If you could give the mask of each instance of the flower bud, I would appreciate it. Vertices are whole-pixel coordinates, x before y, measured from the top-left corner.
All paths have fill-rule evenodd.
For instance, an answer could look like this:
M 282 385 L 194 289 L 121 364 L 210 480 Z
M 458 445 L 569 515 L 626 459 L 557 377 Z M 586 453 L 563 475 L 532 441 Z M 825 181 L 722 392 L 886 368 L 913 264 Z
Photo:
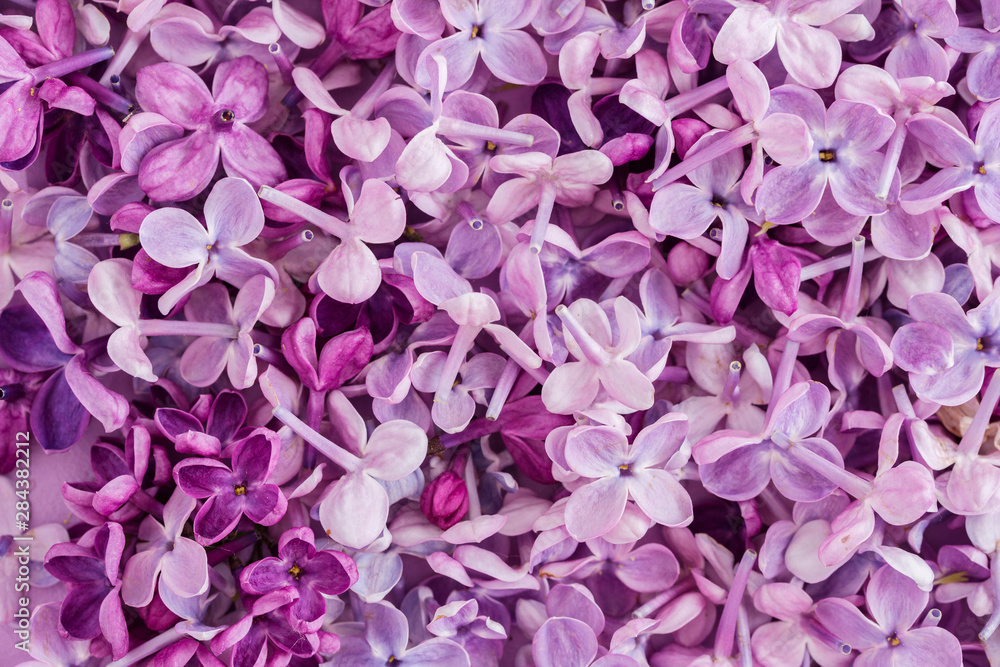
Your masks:
M 420 500 L 420 508 L 424 515 L 433 523 L 445 531 L 459 522 L 469 509 L 469 497 L 464 481 L 460 476 L 449 470 L 439 476 L 424 488 Z
M 682 241 L 673 247 L 667 255 L 667 273 L 673 283 L 679 286 L 686 286 L 705 275 L 709 267 L 709 256 L 702 250 Z

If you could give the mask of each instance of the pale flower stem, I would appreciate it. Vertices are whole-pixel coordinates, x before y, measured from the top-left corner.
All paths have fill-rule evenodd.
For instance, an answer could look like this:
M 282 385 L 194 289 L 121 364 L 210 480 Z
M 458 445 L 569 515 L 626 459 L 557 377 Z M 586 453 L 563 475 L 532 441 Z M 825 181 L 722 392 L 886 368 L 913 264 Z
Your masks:
M 269 186 L 261 186 L 258 192 L 259 198 L 282 208 L 316 225 L 325 231 L 343 240 L 353 237 L 353 230 L 348 223 L 325 213 L 287 194 Z
M 12 241 L 13 200 L 5 198 L 0 203 L 0 256 L 7 254 L 10 249 Z
M 96 100 L 100 104 L 111 110 L 124 116 L 135 110 L 131 102 L 115 90 L 113 86 L 110 88 L 100 84 L 91 78 L 79 72 L 73 72 L 65 76 L 65 82 L 81 88 Z
M 456 212 L 469 224 L 471 228 L 478 231 L 484 228 L 484 222 L 475 209 L 468 201 L 460 201 L 456 207 Z
M 183 636 L 174 628 L 170 628 L 129 652 L 123 657 L 108 664 L 107 667 L 129 667 L 150 656 L 158 652 L 162 649 L 180 640 Z
M 940 610 L 936 608 L 933 608 L 928 611 L 920 625 L 920 627 L 936 627 L 940 622 L 942 618 L 942 614 Z
M 906 137 L 906 118 L 907 114 L 896 118 L 896 126 L 886 146 L 886 154 L 882 166 L 875 198 L 886 200 L 893 180 Z
M 699 167 L 707 164 L 720 157 L 749 144 L 756 138 L 756 130 L 751 122 L 739 128 L 731 131 L 724 137 L 712 144 L 701 149 L 694 153 L 688 153 L 683 161 L 669 169 L 653 181 L 652 190 L 656 191 L 690 173 Z
M 123 234 L 115 233 L 85 232 L 75 236 L 71 240 L 74 245 L 86 248 L 115 248 L 121 245 Z
M 178 320 L 137 320 L 137 327 L 140 334 L 146 336 L 192 336 L 237 339 L 240 333 L 240 329 L 237 325 L 211 322 L 197 322 Z
M 741 667 L 753 667 L 752 651 L 751 644 L 751 636 L 748 615 L 745 607 L 741 605 L 738 610 L 737 623 L 737 636 L 740 661 Z
M 268 247 L 267 252 L 267 257 L 270 261 L 275 262 L 281 259 L 292 250 L 312 241 L 316 237 L 313 231 L 306 229 L 299 233 L 279 241 Z
M 284 83 L 289 86 L 295 85 L 292 73 L 294 67 L 287 54 L 283 51 L 278 43 L 273 43 L 268 46 L 268 50 L 274 61 Z
M 395 65 L 391 62 L 386 65 L 373 83 L 351 109 L 351 115 L 357 118 L 368 119 L 374 111 L 375 105 L 380 96 L 389 89 L 395 76 L 397 71 Z
M 531 147 L 535 138 L 528 134 L 481 125 L 467 121 L 446 116 L 442 116 L 438 121 L 438 133 L 453 138 L 466 138 L 491 142 L 496 145 L 509 145 L 523 147 Z
M 757 557 L 757 552 L 753 550 L 746 550 L 736 568 L 734 579 L 724 605 L 717 629 L 713 654 L 716 660 L 720 660 L 731 657 L 737 628 L 737 617 L 751 572 Z
M 786 339 L 782 356 L 775 374 L 769 403 L 768 416 L 770 415 L 771 408 L 785 391 L 789 388 L 797 357 L 800 343 Z
M 555 187 L 549 180 L 543 179 L 541 186 L 539 203 L 538 204 L 530 241 L 530 250 L 536 254 L 540 253 L 544 242 L 547 228 L 549 224 L 555 201 Z
M 493 393 L 485 416 L 486 420 L 497 420 L 516 381 L 521 367 L 514 358 L 508 358 Z M 533 333 L 533 321 L 529 320 L 522 329 L 519 336 L 524 341 Z
M 839 487 L 849 495 L 858 500 L 862 500 L 869 496 L 874 490 L 873 485 L 814 452 L 792 442 L 784 434 L 775 433 L 770 436 L 772 441 L 787 452 L 791 457 Z
M 319 430 L 325 411 L 325 401 L 327 393 L 323 391 L 316 391 L 310 388 L 306 406 L 306 423 L 312 430 Z M 304 453 L 303 462 L 303 467 L 307 469 L 312 469 L 316 467 L 317 449 L 311 445 L 308 445 Z
M 714 80 L 700 85 L 688 91 L 683 92 L 676 95 L 664 103 L 664 108 L 667 116 L 671 119 L 698 106 L 719 94 L 729 89 L 728 80 L 724 75 Z
M 88 67 L 95 64 L 112 58 L 115 52 L 111 47 L 102 47 L 77 54 L 36 67 L 31 72 L 36 86 L 41 85 L 46 79 L 59 78 L 68 74 Z
M 459 325 L 457 332 L 442 369 L 433 401 L 442 403 L 446 401 L 458 377 L 461 366 L 465 362 L 468 352 L 472 349 L 475 339 L 483 327 L 470 325 Z
M 149 23 L 138 31 L 127 31 L 123 41 L 119 45 L 99 82 L 101 85 L 108 86 L 113 76 L 120 76 L 148 35 L 150 28 Z
M 993 604 L 993 610 L 987 622 L 979 634 L 980 640 L 985 643 L 994 633 L 1000 625 L 1000 549 L 991 555 L 991 577 Z
M 565 306 L 565 305 L 561 304 L 555 308 L 555 314 L 559 317 L 565 328 L 580 347 L 584 356 L 589 363 L 596 365 L 602 365 L 610 361 L 610 355 L 586 330 L 578 318 Z
M 1000 397 L 1000 372 L 995 372 L 983 392 L 982 401 L 958 446 L 958 453 L 968 456 L 978 454 L 984 440 L 986 431 L 995 408 Z
M 800 272 L 800 279 L 803 281 L 814 279 L 827 273 L 849 267 L 852 261 L 853 253 L 847 253 L 847 254 L 830 257 L 818 261 L 803 267 Z M 866 247 L 864 254 L 864 261 L 868 262 L 882 257 L 882 254 L 873 247 Z
M 740 393 L 739 384 L 741 378 L 742 364 L 738 361 L 733 361 L 730 365 L 723 392 L 723 398 L 731 403 L 738 399 Z
M 520 366 L 512 359 L 508 359 L 502 371 L 492 395 L 491 400 L 486 413 L 485 418 L 489 420 L 496 420 L 499 416 L 511 391 L 520 371 Z
M 655 613 L 664 606 L 681 595 L 688 592 L 696 587 L 694 579 L 689 577 L 682 583 L 680 583 L 658 594 L 636 609 L 631 615 L 632 619 L 645 618 Z
M 852 242 L 851 259 L 847 285 L 844 291 L 839 314 L 842 321 L 850 322 L 855 319 L 859 306 L 861 294 L 861 287 L 864 259 L 865 239 L 860 236 L 855 236 Z
M 361 469 L 361 459 L 337 445 L 314 430 L 285 408 L 278 406 L 273 409 L 273 415 L 321 453 L 349 473 Z
M 609 190 L 611 195 L 612 207 L 615 211 L 624 211 L 625 207 L 625 203 L 620 186 L 615 178 L 612 178 L 609 184 Z
M 464 480 L 468 495 L 469 501 L 469 505 L 468 516 L 470 520 L 480 517 L 482 514 L 481 506 L 479 498 L 475 467 L 471 455 L 466 461 L 464 473 Z

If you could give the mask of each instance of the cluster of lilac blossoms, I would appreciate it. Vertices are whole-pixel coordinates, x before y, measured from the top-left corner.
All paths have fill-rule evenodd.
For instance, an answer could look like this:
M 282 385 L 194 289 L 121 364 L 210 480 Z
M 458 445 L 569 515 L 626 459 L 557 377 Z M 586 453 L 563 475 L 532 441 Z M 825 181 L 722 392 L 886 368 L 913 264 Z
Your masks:
M 0 0 L 0 542 L 0 664 L 39 667 L 702 667 L 1000 666 L 1000 198 L 1000 0 Z

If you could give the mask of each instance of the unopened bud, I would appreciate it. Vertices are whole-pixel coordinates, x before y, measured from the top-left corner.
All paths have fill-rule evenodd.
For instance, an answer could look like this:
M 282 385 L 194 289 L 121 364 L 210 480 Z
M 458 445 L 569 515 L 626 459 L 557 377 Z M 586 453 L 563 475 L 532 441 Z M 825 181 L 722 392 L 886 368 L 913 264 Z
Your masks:
M 469 509 L 469 501 L 468 492 L 464 481 L 460 476 L 451 471 L 446 471 L 425 487 L 420 499 L 420 508 L 424 515 L 433 523 L 445 531 L 459 522 Z
M 702 250 L 682 241 L 677 244 L 667 254 L 667 274 L 675 285 L 686 286 L 699 279 L 709 270 L 709 255 Z

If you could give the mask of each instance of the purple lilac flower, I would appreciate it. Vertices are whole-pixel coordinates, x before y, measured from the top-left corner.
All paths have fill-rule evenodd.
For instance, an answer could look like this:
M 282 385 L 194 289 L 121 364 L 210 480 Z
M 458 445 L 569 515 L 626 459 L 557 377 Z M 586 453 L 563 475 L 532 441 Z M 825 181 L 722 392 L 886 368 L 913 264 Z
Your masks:
M 217 542 L 233 530 L 244 515 L 259 524 L 272 525 L 284 515 L 287 501 L 280 489 L 267 481 L 277 462 L 280 445 L 275 434 L 267 429 L 259 429 L 238 443 L 232 452 L 232 468 L 214 459 L 186 459 L 174 468 L 174 478 L 180 489 L 193 498 L 206 499 L 194 518 L 195 537 L 203 546 Z

